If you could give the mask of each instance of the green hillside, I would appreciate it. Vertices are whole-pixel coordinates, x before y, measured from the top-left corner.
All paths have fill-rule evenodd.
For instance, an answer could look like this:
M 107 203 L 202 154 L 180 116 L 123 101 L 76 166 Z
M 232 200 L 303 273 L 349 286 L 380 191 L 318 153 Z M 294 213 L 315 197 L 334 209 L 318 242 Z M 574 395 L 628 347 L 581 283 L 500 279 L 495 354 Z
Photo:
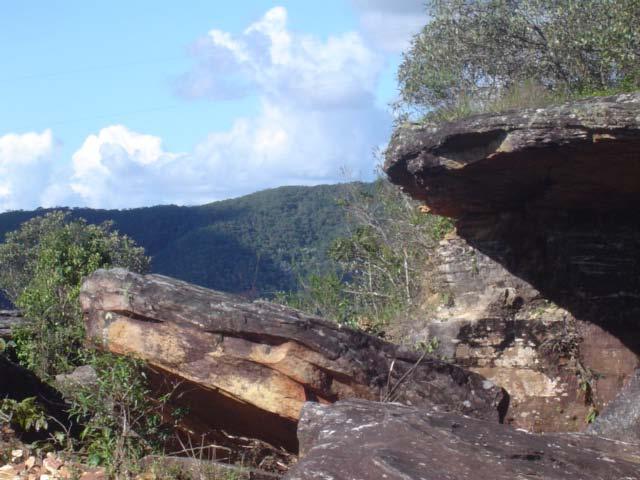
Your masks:
M 207 287 L 230 292 L 267 296 L 276 291 L 297 289 L 297 275 L 323 269 L 326 263 L 325 252 L 332 240 L 344 232 L 345 224 L 344 212 L 337 202 L 343 188 L 339 185 L 324 185 L 313 187 L 282 187 L 263 191 L 242 197 L 194 207 L 162 206 L 124 210 L 68 209 L 74 217 L 81 217 L 94 224 L 113 219 L 116 229 L 135 239 L 152 257 L 152 271 L 181 279 Z M 0 214 L 0 238 L 30 218 L 51 211 L 45 208 L 34 211 L 17 211 Z

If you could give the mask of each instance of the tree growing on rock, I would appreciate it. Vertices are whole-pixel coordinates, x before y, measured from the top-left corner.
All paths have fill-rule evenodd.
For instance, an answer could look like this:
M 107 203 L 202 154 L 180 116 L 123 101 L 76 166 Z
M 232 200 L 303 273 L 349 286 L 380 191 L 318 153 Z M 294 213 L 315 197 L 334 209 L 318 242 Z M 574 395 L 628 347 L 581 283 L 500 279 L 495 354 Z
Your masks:
M 632 89 L 640 87 L 640 3 L 636 0 L 430 0 L 425 3 L 429 22 L 413 39 L 410 49 L 405 53 L 398 74 L 401 90 L 400 110 L 416 113 L 459 108 L 463 105 L 470 110 L 476 110 L 526 83 L 541 89 L 566 95 L 595 93 L 599 91 Z M 536 92 L 531 97 L 540 97 L 542 92 Z

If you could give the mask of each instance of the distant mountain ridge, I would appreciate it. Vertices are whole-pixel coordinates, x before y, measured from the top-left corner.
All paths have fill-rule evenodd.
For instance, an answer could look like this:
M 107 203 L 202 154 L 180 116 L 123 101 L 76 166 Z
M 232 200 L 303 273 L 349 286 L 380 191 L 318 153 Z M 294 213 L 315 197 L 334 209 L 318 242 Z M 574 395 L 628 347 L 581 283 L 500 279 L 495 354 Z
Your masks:
M 75 218 L 82 217 L 92 224 L 112 220 L 115 229 L 131 237 L 152 256 L 152 271 L 218 290 L 255 296 L 269 296 L 277 291 L 294 290 L 298 287 L 297 277 L 313 271 L 322 271 L 326 265 L 325 251 L 333 240 L 345 232 L 345 213 L 338 203 L 345 185 L 338 184 L 311 187 L 293 186 L 266 190 L 241 197 L 198 206 L 186 207 L 171 205 L 119 210 L 104 210 L 83 208 L 39 209 L 32 211 L 14 211 L 0 214 L 0 241 L 10 231 L 17 229 L 24 221 L 54 210 L 67 210 Z

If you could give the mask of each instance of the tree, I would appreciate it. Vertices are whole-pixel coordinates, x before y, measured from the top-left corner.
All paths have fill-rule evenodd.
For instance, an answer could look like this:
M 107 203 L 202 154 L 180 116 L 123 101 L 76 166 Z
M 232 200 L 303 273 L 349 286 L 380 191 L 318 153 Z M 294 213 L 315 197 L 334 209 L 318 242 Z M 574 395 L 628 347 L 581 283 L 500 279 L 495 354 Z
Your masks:
M 409 50 L 405 53 L 398 74 L 401 90 L 401 100 L 397 106 L 410 112 L 426 113 L 435 110 L 452 108 L 460 102 L 488 103 L 522 82 L 532 82 L 549 90 L 566 94 L 613 89 L 630 89 L 640 87 L 640 0 L 430 0 L 425 3 L 428 22 L 419 34 L 414 37 Z
M 81 362 L 83 354 L 82 344 L 84 336 L 84 329 L 78 299 L 82 278 L 99 268 L 121 266 L 141 273 L 148 269 L 150 260 L 138 246 L 129 238 L 111 230 L 111 224 L 89 225 L 85 220 L 70 220 L 67 214 L 62 212 L 54 212 L 25 222 L 18 230 L 7 234 L 4 244 L 0 244 L 0 288 L 22 311 L 28 322 L 15 333 L 18 359 L 44 379 L 69 370 Z
M 421 212 L 417 204 L 384 178 L 380 178 L 372 184 L 346 184 L 341 202 L 347 216 L 348 234 L 337 238 L 328 249 L 328 255 L 334 265 L 334 272 L 314 275 L 302 280 L 302 291 L 279 298 L 292 306 L 333 320 L 376 333 L 383 333 L 398 315 L 403 315 L 411 310 L 425 285 L 426 278 L 432 270 L 429 265 L 430 254 L 444 234 L 453 227 L 450 220 Z

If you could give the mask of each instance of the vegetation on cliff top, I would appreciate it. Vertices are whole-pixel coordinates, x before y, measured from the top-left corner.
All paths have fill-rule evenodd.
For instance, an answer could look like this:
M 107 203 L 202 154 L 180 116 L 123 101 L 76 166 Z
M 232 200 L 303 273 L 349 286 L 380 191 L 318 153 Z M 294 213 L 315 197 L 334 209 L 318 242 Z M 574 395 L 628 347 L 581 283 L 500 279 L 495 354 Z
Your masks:
M 404 54 L 398 74 L 402 98 L 396 106 L 402 117 L 427 114 L 432 121 L 448 120 L 479 112 L 539 106 L 577 97 L 640 89 L 640 7 L 637 0 L 573 0 L 559 1 L 537 0 L 431 0 L 425 3 L 429 20 Z

